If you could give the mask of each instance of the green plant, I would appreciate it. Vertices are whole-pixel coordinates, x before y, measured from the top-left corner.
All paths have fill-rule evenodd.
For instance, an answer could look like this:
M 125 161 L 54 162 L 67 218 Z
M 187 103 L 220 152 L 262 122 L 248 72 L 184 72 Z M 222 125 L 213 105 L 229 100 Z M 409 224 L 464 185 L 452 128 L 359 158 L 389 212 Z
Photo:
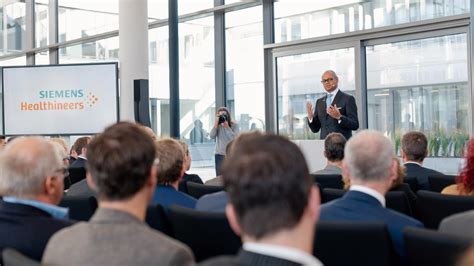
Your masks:
M 436 133 L 433 133 L 428 135 L 428 150 L 429 156 L 436 157 L 438 156 L 440 147 L 440 142 L 439 138 Z
M 464 148 L 466 144 L 466 143 L 469 139 L 469 135 L 462 133 L 457 133 L 453 135 L 454 156 L 458 157 L 462 157 L 464 154 Z
M 450 155 L 449 152 L 449 148 L 448 150 L 451 141 L 451 137 L 447 136 L 444 132 L 440 132 L 438 138 L 439 142 L 439 146 L 441 149 L 441 156 L 447 157 Z
M 395 133 L 393 137 L 394 138 L 393 140 L 395 152 L 398 156 L 399 155 L 402 153 L 400 152 L 401 146 L 401 135 L 396 133 Z

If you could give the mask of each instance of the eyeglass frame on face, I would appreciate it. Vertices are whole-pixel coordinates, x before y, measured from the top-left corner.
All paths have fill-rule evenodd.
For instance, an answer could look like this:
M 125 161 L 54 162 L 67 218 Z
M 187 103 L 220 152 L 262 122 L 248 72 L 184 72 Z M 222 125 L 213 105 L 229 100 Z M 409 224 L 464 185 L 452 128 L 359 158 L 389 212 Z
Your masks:
M 331 78 L 323 79 L 321 81 L 322 85 L 323 84 L 334 81 L 336 79 L 332 77 Z

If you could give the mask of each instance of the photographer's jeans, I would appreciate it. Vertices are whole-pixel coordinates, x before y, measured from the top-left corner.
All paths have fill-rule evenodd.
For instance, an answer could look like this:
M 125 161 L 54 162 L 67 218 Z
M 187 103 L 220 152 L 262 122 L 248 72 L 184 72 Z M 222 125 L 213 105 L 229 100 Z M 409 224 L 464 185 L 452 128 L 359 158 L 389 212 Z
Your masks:
M 224 155 L 216 154 L 215 155 L 215 164 L 216 176 L 217 176 L 221 175 L 221 166 L 223 161 L 225 157 Z

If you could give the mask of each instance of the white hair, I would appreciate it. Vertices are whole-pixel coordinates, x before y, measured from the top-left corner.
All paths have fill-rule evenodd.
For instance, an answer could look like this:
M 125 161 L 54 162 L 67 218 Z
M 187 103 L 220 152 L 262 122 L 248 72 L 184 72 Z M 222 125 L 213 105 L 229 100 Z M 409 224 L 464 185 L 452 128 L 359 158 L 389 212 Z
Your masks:
M 61 169 L 63 165 L 62 159 L 56 146 L 51 142 L 43 138 L 37 137 L 20 137 L 9 144 L 0 152 L 0 195 L 7 195 L 19 197 L 38 196 L 42 191 L 42 187 L 46 177 Z
M 351 178 L 362 181 L 382 181 L 389 177 L 393 162 L 394 152 L 393 147 L 390 140 L 377 131 L 369 130 L 365 130 L 358 133 L 347 141 L 345 149 L 345 156 L 344 161 L 348 168 Z

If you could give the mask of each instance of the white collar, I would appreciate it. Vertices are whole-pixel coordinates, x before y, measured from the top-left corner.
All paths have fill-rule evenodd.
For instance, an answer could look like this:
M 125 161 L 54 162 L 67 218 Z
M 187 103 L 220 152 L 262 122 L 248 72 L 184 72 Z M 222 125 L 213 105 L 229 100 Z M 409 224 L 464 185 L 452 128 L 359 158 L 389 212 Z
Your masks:
M 336 95 L 339 91 L 339 88 L 336 88 L 335 90 L 329 93 L 326 94 L 328 95 L 332 95 L 332 101 Z
M 305 252 L 295 248 L 277 245 L 258 243 L 252 242 L 250 243 L 248 242 L 243 244 L 243 249 L 247 251 L 260 254 L 274 257 L 294 262 L 299 263 L 305 266 L 321 266 L 323 265 L 318 259 L 311 255 Z
M 87 158 L 81 155 L 78 155 L 78 159 L 79 158 L 86 160 L 87 160 Z
M 421 166 L 419 167 L 424 167 L 418 162 L 412 161 L 408 161 L 404 163 L 404 165 L 409 164 L 415 164 Z
M 381 204 L 384 208 L 386 205 L 386 201 L 384 196 L 377 191 L 371 188 L 365 186 L 359 185 L 351 185 L 349 190 L 352 191 L 358 191 L 369 195 L 377 199 Z

